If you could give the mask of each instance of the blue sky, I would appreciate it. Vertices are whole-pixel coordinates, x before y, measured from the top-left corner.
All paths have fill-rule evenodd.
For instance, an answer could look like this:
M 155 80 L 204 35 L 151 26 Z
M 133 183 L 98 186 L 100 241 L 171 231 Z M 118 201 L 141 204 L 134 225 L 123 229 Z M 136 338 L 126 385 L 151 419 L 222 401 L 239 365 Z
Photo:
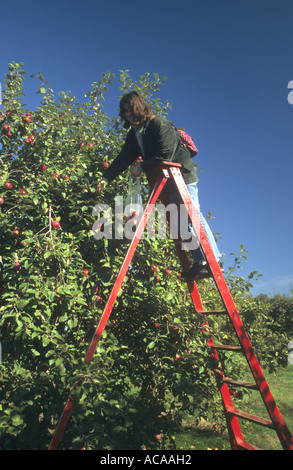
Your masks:
M 219 246 L 231 265 L 230 252 L 237 252 L 240 243 L 249 251 L 247 262 L 239 273 L 245 277 L 250 272 L 256 270 L 263 274 L 262 280 L 255 283 L 252 293 L 288 293 L 293 282 L 293 252 L 292 248 L 293 226 L 292 208 L 293 196 L 293 105 L 288 102 L 288 84 L 293 78 L 293 0 L 149 0 L 145 2 L 130 0 L 61 0 L 57 1 L 11 0 L 1 5 L 1 33 L 0 78 L 1 83 L 11 61 L 24 62 L 28 76 L 40 70 L 56 93 L 69 90 L 81 101 L 93 81 L 99 80 L 103 72 L 109 70 L 119 76 L 119 70 L 128 69 L 135 80 L 145 72 L 156 73 L 168 79 L 160 94 L 162 101 L 167 100 L 173 105 L 168 117 L 179 127 L 184 127 L 194 138 L 199 149 L 197 160 L 201 170 L 199 191 L 201 207 L 204 214 L 210 211 L 216 219 L 210 223 L 212 230 L 222 235 Z M 26 102 L 29 108 L 36 106 L 38 99 L 34 80 L 25 78 Z M 114 86 L 104 106 L 109 115 L 117 115 L 119 90 Z

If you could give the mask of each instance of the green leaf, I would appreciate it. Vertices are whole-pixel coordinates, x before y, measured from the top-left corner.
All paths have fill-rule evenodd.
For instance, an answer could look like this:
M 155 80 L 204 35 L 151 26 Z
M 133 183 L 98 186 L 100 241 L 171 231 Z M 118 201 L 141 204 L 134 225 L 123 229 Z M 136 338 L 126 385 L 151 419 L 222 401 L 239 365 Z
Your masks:
M 23 422 L 23 418 L 19 415 L 13 415 L 12 417 L 12 421 L 13 425 L 17 427 L 18 426 L 22 425 L 24 421 Z
M 40 354 L 37 350 L 33 349 L 31 349 L 32 354 L 36 356 L 40 356 Z
M 153 341 L 149 343 L 147 347 L 147 350 L 153 349 L 155 345 L 155 341 L 154 343 Z
M 51 339 L 49 337 L 43 336 L 42 341 L 43 346 L 46 347 L 51 341 Z
M 73 319 L 68 321 L 68 325 L 70 329 L 71 329 L 75 328 L 78 323 L 78 319 L 76 318 Z

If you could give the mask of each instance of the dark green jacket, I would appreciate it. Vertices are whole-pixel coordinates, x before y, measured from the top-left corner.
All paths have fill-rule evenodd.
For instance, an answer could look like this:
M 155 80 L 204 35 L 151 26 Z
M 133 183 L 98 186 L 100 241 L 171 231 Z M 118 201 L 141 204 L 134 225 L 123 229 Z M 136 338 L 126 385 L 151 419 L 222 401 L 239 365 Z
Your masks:
M 144 124 L 143 135 L 143 141 L 144 151 L 143 160 L 141 164 L 142 169 L 147 173 L 164 161 L 178 162 L 182 165 L 181 171 L 186 184 L 192 183 L 198 180 L 194 164 L 191 159 L 189 151 L 180 144 L 180 137 L 178 133 L 172 126 L 170 122 L 161 117 L 156 117 Z M 137 141 L 134 129 L 131 129 L 128 133 L 123 147 L 109 168 L 104 172 L 103 177 L 110 182 L 135 162 L 138 157 L 143 155 Z

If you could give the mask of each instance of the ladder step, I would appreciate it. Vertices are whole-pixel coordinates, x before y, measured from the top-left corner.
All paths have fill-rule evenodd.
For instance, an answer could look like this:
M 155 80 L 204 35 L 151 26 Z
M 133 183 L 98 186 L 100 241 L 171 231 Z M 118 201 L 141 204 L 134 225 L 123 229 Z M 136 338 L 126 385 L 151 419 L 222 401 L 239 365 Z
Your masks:
M 224 383 L 232 385 L 239 386 L 251 389 L 258 390 L 258 388 L 256 384 L 252 382 L 243 381 L 239 380 L 235 380 L 227 377 L 224 377 L 222 380 Z
M 237 444 L 237 449 L 240 450 L 258 450 L 256 451 L 264 450 L 260 448 L 248 443 L 244 441 L 238 441 Z
M 227 406 L 227 412 L 232 415 L 249 421 L 271 429 L 275 429 L 275 428 L 272 422 L 264 418 L 259 417 L 233 408 L 234 407 Z
M 207 315 L 222 315 L 227 314 L 227 311 L 225 310 L 213 310 L 209 311 L 197 311 L 197 313 Z
M 241 346 L 229 345 L 223 345 L 215 344 L 211 341 L 213 340 L 208 340 L 207 343 L 208 346 L 214 348 L 214 349 L 223 350 L 233 351 L 238 352 L 242 352 L 242 350 Z

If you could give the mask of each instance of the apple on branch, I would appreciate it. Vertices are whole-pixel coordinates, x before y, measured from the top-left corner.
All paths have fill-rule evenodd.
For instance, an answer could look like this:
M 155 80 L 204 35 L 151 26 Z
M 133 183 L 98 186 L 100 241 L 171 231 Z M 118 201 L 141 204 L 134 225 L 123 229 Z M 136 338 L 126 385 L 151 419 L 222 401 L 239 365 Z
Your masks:
M 25 123 L 30 123 L 31 121 L 31 115 L 30 113 L 26 113 L 26 114 L 27 115 L 23 116 L 22 121 Z
M 52 226 L 54 230 L 58 230 L 60 227 L 60 222 L 56 220 L 52 221 Z

